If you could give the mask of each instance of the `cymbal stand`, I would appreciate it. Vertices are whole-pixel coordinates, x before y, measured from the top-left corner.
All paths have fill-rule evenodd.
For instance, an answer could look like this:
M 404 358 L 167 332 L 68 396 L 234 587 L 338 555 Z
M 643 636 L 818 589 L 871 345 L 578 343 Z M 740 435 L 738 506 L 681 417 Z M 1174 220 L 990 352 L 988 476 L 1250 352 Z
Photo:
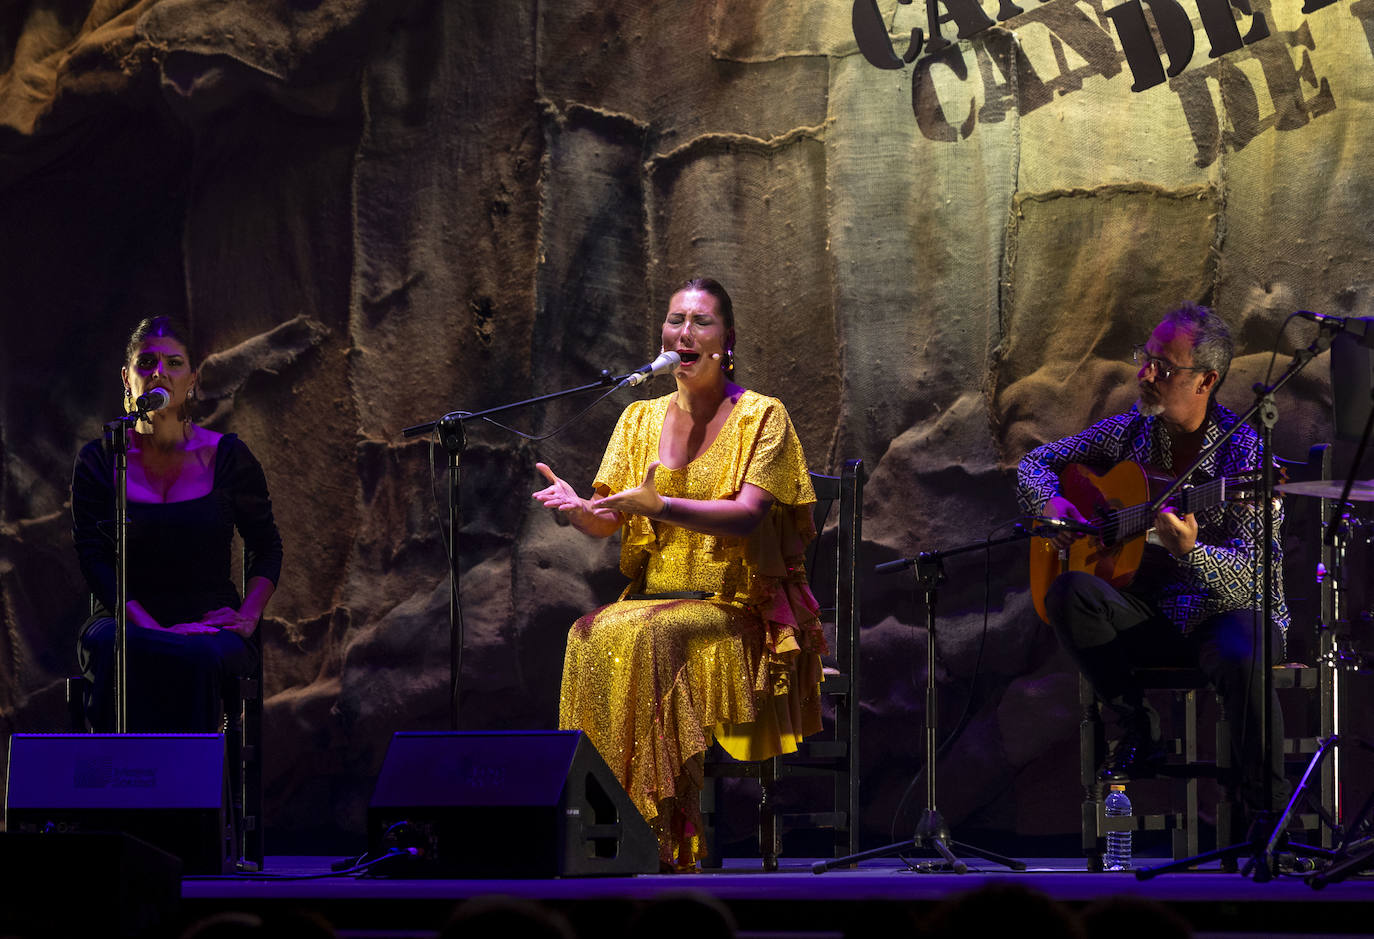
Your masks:
M 917 581 L 924 591 L 927 629 L 926 660 L 927 665 L 925 731 L 926 763 L 926 803 L 911 839 L 836 859 L 817 862 L 811 867 L 814 873 L 820 874 L 834 868 L 850 866 L 864 860 L 901 855 L 919 849 L 934 851 L 942 859 L 947 870 L 960 874 L 968 872 L 967 865 L 955 852 L 982 858 L 1018 871 L 1026 870 L 1026 863 L 979 847 L 952 840 L 948 826 L 936 806 L 936 769 L 938 750 L 938 689 L 936 675 L 936 609 L 938 588 L 946 579 L 943 563 L 945 557 L 1026 539 L 1039 533 L 1026 526 L 1017 526 L 1015 533 L 999 539 L 979 541 L 944 551 L 924 552 L 914 558 L 905 558 L 877 565 L 874 572 L 887 573 L 914 567 Z
M 1340 497 L 1332 508 L 1327 537 L 1332 540 L 1339 529 L 1338 522 L 1351 505 L 1350 494 L 1367 448 L 1374 433 L 1374 400 L 1372 400 L 1370 412 L 1354 455 Z M 1374 391 L 1371 391 L 1371 398 L 1374 399 Z

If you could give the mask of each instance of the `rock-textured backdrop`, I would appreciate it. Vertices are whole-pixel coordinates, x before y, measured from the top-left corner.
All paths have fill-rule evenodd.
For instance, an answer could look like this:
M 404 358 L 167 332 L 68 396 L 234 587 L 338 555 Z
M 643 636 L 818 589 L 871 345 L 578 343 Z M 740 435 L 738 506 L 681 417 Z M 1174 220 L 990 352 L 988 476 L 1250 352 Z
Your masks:
M 1104 0 L 1049 0 L 897 69 L 878 69 L 858 50 L 850 20 L 872 0 L 85 0 L 15 0 L 0 11 L 0 438 L 0 731 L 59 731 L 85 598 L 70 541 L 67 489 L 74 452 L 118 409 L 122 339 L 138 317 L 160 311 L 184 317 L 204 353 L 209 426 L 244 436 L 264 463 L 285 542 L 287 568 L 265 624 L 269 851 L 343 851 L 359 844 L 370 787 L 392 731 L 447 727 L 448 641 L 442 450 L 399 431 L 454 409 L 478 410 L 627 370 L 653 358 L 662 311 L 676 283 L 699 272 L 723 280 L 737 301 L 741 381 L 787 402 L 816 471 L 859 456 L 868 468 L 865 563 L 978 541 L 1016 513 L 1011 471 L 1024 450 L 1132 401 L 1129 349 L 1171 303 L 1208 301 L 1234 322 L 1241 356 L 1220 398 L 1241 409 L 1277 346 L 1281 362 L 1313 337 L 1309 326 L 1279 327 L 1293 309 L 1370 314 L 1374 247 L 1374 3 L 1251 0 L 1271 35 L 1213 59 L 1195 0 L 1179 0 L 1199 39 L 1191 60 L 1171 49 L 1169 79 L 1139 93 Z M 470 425 L 462 465 L 461 585 L 467 628 L 461 703 L 463 729 L 552 727 L 566 624 L 619 589 L 615 544 L 590 544 L 530 501 L 536 459 L 586 483 L 627 391 L 543 441 L 488 424 Z M 1075 675 L 1029 606 L 1019 545 L 952 561 L 940 604 L 941 808 L 960 834 L 983 833 L 1015 851 L 1077 828 Z M 923 762 L 924 613 L 908 577 L 869 578 L 864 588 L 864 842 L 908 831 L 919 796 L 902 798 Z M 1280 395 L 1279 447 L 1294 454 L 1332 434 L 1324 357 Z M 876 3 L 898 55 L 927 21 L 923 4 Z M 535 435 L 574 419 L 588 398 L 509 415 L 507 424 Z

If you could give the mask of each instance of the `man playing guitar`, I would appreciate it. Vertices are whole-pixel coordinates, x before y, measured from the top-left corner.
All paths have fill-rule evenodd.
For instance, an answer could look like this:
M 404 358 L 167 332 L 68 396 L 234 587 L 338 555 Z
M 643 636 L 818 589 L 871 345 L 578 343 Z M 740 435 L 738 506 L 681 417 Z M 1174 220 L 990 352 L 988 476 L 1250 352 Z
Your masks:
M 1103 780 L 1153 776 L 1164 759 L 1158 715 L 1145 699 L 1132 669 L 1147 666 L 1196 666 L 1220 693 L 1233 726 L 1233 764 L 1240 768 L 1240 796 L 1248 813 L 1282 807 L 1288 790 L 1282 771 L 1282 722 L 1276 699 L 1272 703 L 1272 805 L 1266 805 L 1260 704 L 1264 685 L 1260 620 L 1263 517 L 1261 504 L 1221 500 L 1188 513 L 1174 500 L 1140 527 L 1153 527 L 1133 576 L 1113 576 L 1092 565 L 1052 575 L 1038 607 L 1097 694 L 1118 719 L 1122 731 L 1102 771 Z M 1080 432 L 1029 451 L 1018 466 L 1018 499 L 1028 513 L 1077 523 L 1094 523 L 1070 497 L 1068 481 L 1129 461 L 1171 475 L 1182 472 L 1238 418 L 1213 400 L 1230 364 L 1234 346 L 1225 322 L 1209 308 L 1188 304 L 1165 315 L 1145 345 L 1134 349 L 1140 400 L 1128 411 L 1105 419 Z M 1249 473 L 1260 465 L 1258 433 L 1244 426 L 1204 462 L 1190 482 Z M 1281 583 L 1281 543 L 1272 538 L 1275 570 L 1272 631 L 1275 649 L 1282 649 L 1289 618 Z M 1055 557 L 1083 556 L 1093 536 L 1064 531 L 1038 545 Z M 1275 511 L 1275 537 L 1283 514 Z

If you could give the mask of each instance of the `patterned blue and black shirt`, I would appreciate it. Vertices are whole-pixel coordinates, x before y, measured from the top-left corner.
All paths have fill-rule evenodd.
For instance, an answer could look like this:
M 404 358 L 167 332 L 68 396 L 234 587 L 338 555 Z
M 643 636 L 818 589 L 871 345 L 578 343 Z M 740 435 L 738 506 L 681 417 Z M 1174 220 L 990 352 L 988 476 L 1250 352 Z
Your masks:
M 1185 633 L 1213 615 L 1243 609 L 1260 609 L 1263 586 L 1259 563 L 1262 555 L 1263 506 L 1250 502 L 1223 502 L 1196 513 L 1199 527 L 1196 547 L 1181 560 L 1155 548 L 1157 566 L 1149 580 L 1149 600 Z M 1107 418 L 1069 437 L 1039 446 L 1027 453 L 1018 466 L 1018 498 L 1024 512 L 1040 515 L 1047 500 L 1060 494 L 1059 474 L 1068 463 L 1082 463 L 1101 473 L 1127 459 L 1172 474 L 1172 447 L 1170 434 L 1163 421 L 1140 414 L 1134 404 L 1129 411 Z M 1260 439 L 1249 425 L 1240 428 L 1198 470 L 1203 477 L 1231 476 L 1256 469 L 1260 464 Z M 1274 568 L 1272 616 L 1284 637 L 1290 620 L 1282 585 L 1281 503 L 1276 502 L 1272 545 Z M 1212 402 L 1205 424 L 1203 449 L 1211 445 L 1238 419 L 1233 412 Z

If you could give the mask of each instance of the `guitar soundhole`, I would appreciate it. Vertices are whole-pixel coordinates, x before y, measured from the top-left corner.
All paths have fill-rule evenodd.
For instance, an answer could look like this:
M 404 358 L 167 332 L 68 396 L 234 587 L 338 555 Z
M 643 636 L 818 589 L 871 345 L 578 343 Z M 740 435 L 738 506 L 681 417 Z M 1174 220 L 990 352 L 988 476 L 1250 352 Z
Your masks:
M 1095 515 L 1094 521 L 1098 529 L 1098 537 L 1104 548 L 1111 549 L 1115 547 L 1119 539 L 1119 526 L 1113 523 L 1111 515 L 1121 510 L 1124 506 L 1118 501 L 1113 501 L 1104 505 L 1100 505 Z

